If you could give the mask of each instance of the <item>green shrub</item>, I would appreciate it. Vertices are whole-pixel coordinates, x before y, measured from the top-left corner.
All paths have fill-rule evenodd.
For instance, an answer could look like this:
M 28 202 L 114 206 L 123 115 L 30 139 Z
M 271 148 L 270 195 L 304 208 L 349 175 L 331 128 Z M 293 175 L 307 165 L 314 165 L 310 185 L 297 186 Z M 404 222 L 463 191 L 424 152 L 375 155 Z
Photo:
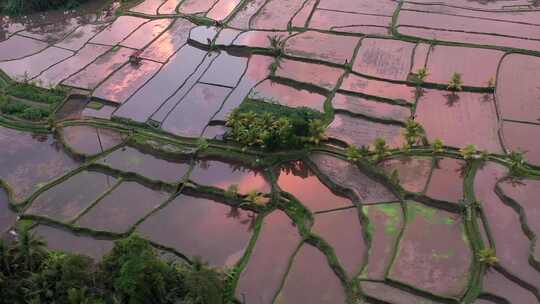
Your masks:
M 69 9 L 73 8 L 80 4 L 80 3 L 84 1 L 76 0 L 3 0 L 1 2 L 3 11 L 4 11 L 8 14 L 17 15 L 34 11 L 42 11 L 52 9 L 56 9 L 60 8 Z
M 21 118 L 32 121 L 38 121 L 43 119 L 49 116 L 50 114 L 50 110 L 46 109 L 31 107 L 26 107 L 28 108 L 24 109 L 20 115 Z
M 152 299 L 153 303 L 167 303 L 169 299 L 182 296 L 183 291 L 180 274 L 175 269 L 157 257 L 153 249 L 148 242 L 136 236 L 132 236 L 124 240 L 117 241 L 112 251 L 104 257 L 101 265 L 104 276 L 103 280 L 108 288 L 114 290 L 114 294 L 120 299 L 122 303 L 139 304 L 148 303 L 148 299 Z
M 7 101 L 0 104 L 0 111 L 5 114 L 12 115 L 19 115 L 29 108 L 27 105 L 20 102 L 17 102 Z
M 36 102 L 39 102 L 49 104 L 57 104 L 63 101 L 66 95 L 64 91 L 57 89 L 51 89 L 49 90 L 38 87 L 28 83 L 16 83 L 8 86 L 5 90 L 6 94 Z
M 454 73 L 452 76 L 451 80 L 449 82 L 447 87 L 449 90 L 456 91 L 462 91 L 463 89 L 463 84 L 462 75 L 459 73 Z

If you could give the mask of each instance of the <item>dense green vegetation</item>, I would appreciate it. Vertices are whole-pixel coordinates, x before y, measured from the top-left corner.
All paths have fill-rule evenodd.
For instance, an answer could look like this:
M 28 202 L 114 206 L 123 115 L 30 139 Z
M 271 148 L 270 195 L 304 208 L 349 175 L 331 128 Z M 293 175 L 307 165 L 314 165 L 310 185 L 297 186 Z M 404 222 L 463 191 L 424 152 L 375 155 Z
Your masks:
M 52 9 L 66 8 L 66 9 L 75 7 L 85 0 L 0 0 L 0 7 L 2 10 L 2 12 L 13 15 L 17 15 L 29 12 L 36 11 L 42 11 Z
M 216 304 L 223 303 L 223 275 L 197 261 L 192 265 L 175 262 L 166 262 L 159 258 L 156 252 L 147 241 L 135 236 L 115 242 L 114 248 L 98 263 L 85 256 L 46 250 L 44 242 L 25 229 L 20 229 L 17 242 L 0 242 L 0 303 L 59 303 L 76 304 L 121 303 L 139 304 L 154 303 Z
M 316 144 L 325 139 L 324 131 L 323 114 L 310 109 L 302 107 L 293 109 L 276 104 L 247 100 L 231 114 L 227 122 L 227 126 L 231 128 L 228 138 L 238 142 L 246 147 L 256 147 L 268 150 L 277 150 L 283 148 L 289 149 L 300 148 L 307 143 L 312 143 Z
M 0 94 L 0 111 L 1 113 L 32 121 L 38 121 L 46 119 L 53 111 L 55 107 L 63 101 L 66 95 L 64 91 L 57 89 L 52 89 L 48 90 L 40 88 L 29 83 L 25 82 L 26 83 L 12 83 L 1 89 Z

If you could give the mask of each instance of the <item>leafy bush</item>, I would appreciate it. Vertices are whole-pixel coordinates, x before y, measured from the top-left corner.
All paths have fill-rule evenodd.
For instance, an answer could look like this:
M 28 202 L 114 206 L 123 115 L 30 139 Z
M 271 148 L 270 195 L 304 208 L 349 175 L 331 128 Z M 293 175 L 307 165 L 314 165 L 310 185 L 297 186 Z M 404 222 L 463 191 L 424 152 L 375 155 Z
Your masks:
M 16 116 L 20 118 L 32 121 L 38 121 L 48 117 L 51 113 L 50 109 L 32 107 L 28 105 L 18 101 L 0 101 L 0 112 L 4 113 L 4 114 Z
M 33 85 L 29 83 L 16 83 L 10 85 L 6 87 L 5 92 L 8 95 L 10 95 L 24 99 L 49 104 L 57 104 L 63 101 L 66 95 L 64 91 L 57 89 L 53 89 L 47 90 Z
M 459 73 L 454 73 L 452 76 L 451 80 L 449 82 L 447 87 L 449 90 L 456 91 L 462 91 L 463 89 L 463 84 L 462 75 Z
M 2 0 L 1 3 L 3 11 L 9 14 L 17 15 L 34 11 L 43 11 L 45 10 L 63 8 L 68 9 L 73 8 L 80 4 L 81 0 Z
M 5 101 L 0 103 L 0 111 L 5 114 L 12 115 L 17 115 L 22 113 L 27 109 L 30 107 L 20 102 L 13 102 L 9 101 Z
M 28 107 L 21 113 L 20 117 L 27 120 L 34 121 L 38 121 L 49 116 L 50 114 L 50 110 L 46 109 L 30 107 Z
M 292 109 L 279 105 L 260 102 L 247 101 L 232 113 L 228 119 L 227 124 L 231 129 L 227 137 L 238 142 L 246 147 L 257 147 L 268 150 L 276 150 L 282 148 L 300 148 L 306 143 L 311 143 L 318 144 L 321 140 L 326 139 L 324 134 L 325 126 L 321 119 L 323 115 L 307 108 L 302 108 Z
M 477 258 L 479 262 L 487 265 L 488 266 L 492 266 L 496 265 L 499 261 L 499 260 L 496 255 L 495 250 L 491 248 L 483 248 L 485 249 L 481 249 L 477 256 Z

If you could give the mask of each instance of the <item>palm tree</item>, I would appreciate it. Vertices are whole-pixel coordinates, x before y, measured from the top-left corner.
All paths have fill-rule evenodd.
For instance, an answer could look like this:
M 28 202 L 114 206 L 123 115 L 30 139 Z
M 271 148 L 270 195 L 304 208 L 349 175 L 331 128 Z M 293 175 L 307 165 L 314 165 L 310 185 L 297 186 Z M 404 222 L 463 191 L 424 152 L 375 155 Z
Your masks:
M 24 270 L 29 271 L 34 271 L 37 265 L 39 265 L 41 260 L 46 257 L 47 253 L 46 247 L 46 243 L 41 236 L 39 237 L 32 233 L 30 231 L 28 227 L 23 227 L 18 230 L 18 241 L 13 248 L 14 252 L 14 260 L 19 266 L 22 265 L 24 266 Z

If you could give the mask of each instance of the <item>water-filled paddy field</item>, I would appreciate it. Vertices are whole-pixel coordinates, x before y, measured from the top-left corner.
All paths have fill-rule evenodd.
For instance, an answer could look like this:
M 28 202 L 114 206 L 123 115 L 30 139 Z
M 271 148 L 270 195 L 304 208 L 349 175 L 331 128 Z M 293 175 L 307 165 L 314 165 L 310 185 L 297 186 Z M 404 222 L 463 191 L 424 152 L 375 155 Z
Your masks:
M 147 0 L 124 3 L 95 1 L 68 12 L 55 11 L 15 17 L 0 16 L 0 233 L 9 237 L 22 222 L 47 241 L 48 248 L 87 255 L 98 260 L 113 247 L 113 242 L 135 234 L 149 241 L 156 249 L 187 263 L 199 258 L 215 269 L 227 270 L 232 302 L 247 304 L 352 303 L 417 304 L 421 303 L 540 304 L 540 2 L 532 0 L 444 0 L 440 1 L 346 0 Z M 305 123 L 295 130 L 303 135 L 296 141 L 268 141 L 270 131 L 288 124 Z M 253 131 L 254 123 L 242 129 L 236 124 L 261 116 L 269 128 Z

